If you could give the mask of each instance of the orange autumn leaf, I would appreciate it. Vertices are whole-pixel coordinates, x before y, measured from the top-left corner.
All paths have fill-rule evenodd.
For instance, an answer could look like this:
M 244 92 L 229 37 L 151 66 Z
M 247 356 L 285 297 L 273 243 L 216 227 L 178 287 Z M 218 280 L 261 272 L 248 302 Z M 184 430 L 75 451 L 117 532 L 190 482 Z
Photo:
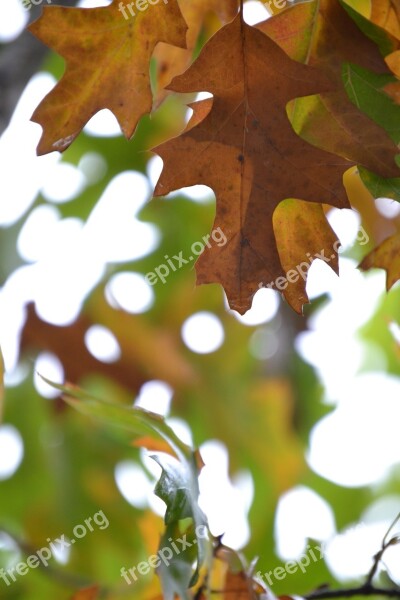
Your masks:
M 81 590 L 76 593 L 72 596 L 71 600 L 97 600 L 99 597 L 99 587 L 95 585 Z
M 149 64 L 156 44 L 161 41 L 185 48 L 187 27 L 176 0 L 160 1 L 155 5 L 148 5 L 146 10 L 138 11 L 133 18 L 128 12 L 125 20 L 120 4 L 116 0 L 109 6 L 91 9 L 67 8 L 56 6 L 45 7 L 42 16 L 28 28 L 32 33 L 66 60 L 66 70 L 61 80 L 39 105 L 31 119 L 43 127 L 43 134 L 38 147 L 38 154 L 44 154 L 56 150 L 63 151 L 70 145 L 93 115 L 102 109 L 109 109 L 116 117 L 125 136 L 129 138 L 133 135 L 140 117 L 150 112 L 152 105 L 149 70 Z
M 209 576 L 209 585 L 211 589 L 221 597 L 221 600 L 261 600 L 275 600 L 274 595 L 260 582 L 255 580 L 249 571 L 241 554 L 230 548 L 225 546 L 220 546 L 215 553 L 211 572 Z
M 179 5 L 184 18 L 188 26 L 186 37 L 187 49 L 178 48 L 161 43 L 157 47 L 154 55 L 157 61 L 157 76 L 158 90 L 154 106 L 158 106 L 166 96 L 168 92 L 164 89 L 171 81 L 173 77 L 183 72 L 190 64 L 197 41 L 202 29 L 205 25 L 207 16 L 211 13 L 218 15 L 219 21 L 214 23 L 217 27 L 227 23 L 235 17 L 238 9 L 238 0 L 180 0 Z M 215 31 L 207 32 L 209 37 L 211 33 L 215 33 Z
M 225 583 L 225 587 L 223 593 L 223 600 L 256 600 L 260 594 L 258 594 L 254 588 L 254 583 L 252 579 L 247 576 L 243 571 L 238 573 L 228 573 Z M 261 594 L 264 591 L 260 589 Z
M 260 287 L 285 274 L 280 261 L 272 224 L 272 215 L 279 202 L 287 198 L 295 197 L 318 203 L 322 202 L 339 207 L 349 206 L 342 183 L 343 173 L 351 163 L 307 144 L 294 133 L 286 114 L 286 105 L 289 99 L 331 89 L 331 82 L 316 69 L 302 65 L 292 60 L 267 36 L 245 24 L 238 15 L 234 21 L 220 30 L 205 46 L 196 62 L 182 75 L 175 78 L 169 87 L 175 91 L 184 92 L 208 90 L 215 99 L 194 104 L 194 119 L 181 136 L 154 149 L 164 160 L 164 168 L 154 195 L 163 195 L 181 187 L 202 183 L 211 187 L 217 195 L 217 211 L 214 227 L 222 228 L 229 242 L 223 247 L 207 248 L 196 264 L 198 283 L 220 282 L 225 289 L 231 307 L 242 313 L 250 308 L 252 296 Z
M 143 436 L 132 441 L 132 446 L 139 448 L 144 448 L 150 451 L 167 453 L 173 456 L 176 456 L 170 445 L 165 441 L 160 440 L 149 436 Z
M 400 50 L 398 50 L 394 52 L 385 57 L 385 61 L 388 66 L 395 75 L 400 78 Z

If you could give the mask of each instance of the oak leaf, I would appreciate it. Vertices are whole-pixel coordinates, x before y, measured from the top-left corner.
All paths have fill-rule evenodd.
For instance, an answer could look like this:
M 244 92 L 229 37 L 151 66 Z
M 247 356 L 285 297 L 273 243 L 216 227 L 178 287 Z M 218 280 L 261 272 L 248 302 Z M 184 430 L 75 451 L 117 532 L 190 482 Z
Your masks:
M 289 199 L 280 203 L 274 212 L 273 219 L 274 230 L 281 262 L 286 274 L 284 280 L 272 282 L 272 289 L 281 290 L 288 303 L 298 312 L 301 313 L 303 305 L 309 302 L 305 287 L 308 271 L 314 260 L 318 259 L 329 265 L 338 276 L 339 272 L 338 251 L 341 244 L 326 218 L 322 205 L 293 199 Z
M 26 321 L 21 335 L 20 346 L 21 353 L 28 353 L 45 350 L 57 356 L 63 366 L 65 378 L 73 384 L 77 384 L 85 377 L 97 373 L 118 381 L 120 385 L 130 393 L 137 393 L 147 379 L 145 375 L 131 358 L 122 357 L 113 363 L 104 363 L 95 358 L 86 347 L 84 339 L 87 331 L 93 323 L 87 316 L 82 315 L 72 324 L 65 326 L 54 325 L 46 322 L 39 317 L 34 304 L 30 302 L 26 308 Z
M 290 103 L 288 113 L 295 129 L 304 139 L 317 146 L 347 158 L 360 167 L 364 181 L 372 193 L 379 185 L 386 189 L 396 187 L 397 180 L 392 178 L 399 172 L 393 160 L 398 150 L 387 128 L 379 126 L 370 115 L 364 113 L 355 98 L 351 101 L 343 85 L 343 74 L 346 63 L 354 63 L 383 77 L 388 75 L 388 66 L 383 59 L 377 46 L 364 35 L 350 17 L 355 15 L 359 25 L 379 34 L 391 50 L 396 47 L 396 42 L 384 32 L 350 9 L 333 0 L 322 0 L 296 5 L 278 16 L 260 24 L 258 28 L 273 38 L 292 59 L 323 69 L 330 77 L 335 87 L 334 91 L 307 98 L 298 98 Z M 308 226 L 308 235 L 318 231 L 319 235 L 314 240 L 319 248 L 307 237 L 307 225 L 300 236 L 301 229 L 295 225 L 300 213 L 291 222 L 289 210 L 285 214 L 285 222 L 275 214 L 276 220 L 274 229 L 282 262 L 282 253 L 286 248 L 286 272 L 295 277 L 299 266 L 307 261 L 306 254 L 314 256 L 325 251 L 324 256 L 331 257 L 328 264 L 337 272 L 337 256 L 332 244 L 332 232 L 324 216 L 320 215 L 320 226 L 315 225 L 317 216 L 307 215 L 316 207 L 310 206 L 307 210 L 304 202 L 301 217 Z M 295 309 L 308 300 L 303 279 L 293 283 L 289 282 L 283 293 Z M 382 173 L 386 179 L 377 176 L 360 165 L 368 165 L 371 170 Z M 307 240 L 308 247 L 299 252 L 302 238 Z M 288 244 L 288 236 L 296 237 L 296 244 Z M 387 120 L 391 112 L 383 111 Z M 292 253 L 292 261 L 288 260 Z M 299 271 L 304 272 L 304 266 Z
M 193 104 L 195 115 L 181 136 L 154 149 L 164 161 L 164 168 L 154 194 L 163 195 L 181 187 L 202 183 L 212 188 L 217 195 L 217 208 L 214 228 L 221 227 L 228 240 L 226 246 L 207 248 L 196 264 L 198 283 L 220 282 L 225 288 L 231 307 L 243 313 L 250 307 L 252 296 L 259 287 L 284 275 L 275 240 L 271 216 L 280 202 L 290 197 L 318 203 L 322 202 L 343 208 L 349 207 L 342 182 L 343 173 L 351 164 L 347 160 L 313 147 L 295 134 L 286 115 L 286 104 L 290 99 L 331 89 L 331 82 L 316 69 L 297 63 L 289 58 L 273 41 L 256 29 L 246 25 L 238 14 L 233 22 L 224 27 L 206 44 L 197 60 L 184 74 L 175 78 L 169 88 L 178 92 L 210 91 L 215 99 Z
M 169 92 L 164 88 L 170 83 L 173 77 L 183 72 L 189 65 L 192 60 L 194 50 L 200 34 L 205 25 L 207 25 L 207 37 L 214 33 L 221 25 L 227 23 L 234 18 L 238 10 L 238 0 L 180 0 L 179 5 L 184 18 L 188 26 L 186 37 L 187 49 L 175 47 L 162 43 L 157 46 L 154 53 L 157 63 L 157 78 L 158 90 L 155 101 L 155 106 L 159 105 Z M 212 13 L 218 15 L 219 21 L 210 24 L 206 19 Z M 212 30 L 216 24 L 216 30 Z
M 387 274 L 386 287 L 388 291 L 400 278 L 400 233 L 396 233 L 388 238 L 380 244 L 371 252 L 366 256 L 358 267 L 363 270 L 368 270 L 372 268 L 381 268 L 385 270 Z
M 108 109 L 114 113 L 125 136 L 129 138 L 133 135 L 140 117 L 150 112 L 152 105 L 149 70 L 150 59 L 157 43 L 161 41 L 185 48 L 187 27 L 176 0 L 170 0 L 166 3 L 162 1 L 136 12 L 134 17 L 125 19 L 116 1 L 109 6 L 91 9 L 55 7 L 45 7 L 42 16 L 28 28 L 33 34 L 63 57 L 67 63 L 65 74 L 57 85 L 45 98 L 34 112 L 32 120 L 40 124 L 44 130 L 37 152 L 42 155 L 55 150 L 63 151 L 69 146 L 92 116 L 102 109 Z
M 356 17 L 359 23 L 364 24 L 368 22 L 349 7 L 345 10 L 337 0 L 312 0 L 314 1 L 296 5 L 258 25 L 259 29 L 275 40 L 290 57 L 303 63 L 322 69 L 332 81 L 332 90 L 311 98 L 299 98 L 292 102 L 289 111 L 289 115 L 294 128 L 299 135 L 314 145 L 349 159 L 354 164 L 362 165 L 384 177 L 394 177 L 400 173 L 394 161 L 398 149 L 384 130 L 350 101 L 343 86 L 342 75 L 343 63 L 350 62 L 379 74 L 388 74 L 389 70 L 376 45 L 363 35 L 348 13 Z
M 144 382 L 151 378 L 158 378 L 167 382 L 175 388 L 197 381 L 197 373 L 184 356 L 173 335 L 165 328 L 154 327 L 145 319 L 110 307 L 102 292 L 94 294 L 87 304 L 85 312 L 72 325 L 60 326 L 47 323 L 38 316 L 33 303 L 27 306 L 27 319 L 21 335 L 21 351 L 46 350 L 55 354 L 63 365 L 66 379 L 72 383 L 78 383 L 85 377 L 92 374 L 100 374 L 118 382 L 120 386 L 130 393 L 136 393 Z M 92 356 L 85 344 L 85 334 L 94 323 L 98 323 L 110 329 L 117 339 L 121 350 L 121 356 L 114 363 L 104 363 Z

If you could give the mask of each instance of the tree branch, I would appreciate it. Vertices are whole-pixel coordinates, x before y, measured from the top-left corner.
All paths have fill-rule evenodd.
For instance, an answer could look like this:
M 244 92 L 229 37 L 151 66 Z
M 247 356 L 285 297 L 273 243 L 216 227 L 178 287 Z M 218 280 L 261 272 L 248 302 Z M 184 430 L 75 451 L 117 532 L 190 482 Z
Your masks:
M 324 600 L 334 598 L 348 598 L 356 596 L 377 596 L 396 597 L 400 598 L 400 588 L 395 588 L 389 589 L 376 587 L 369 584 L 364 584 L 358 587 L 332 590 L 330 589 L 325 589 L 317 590 L 303 597 L 307 600 Z

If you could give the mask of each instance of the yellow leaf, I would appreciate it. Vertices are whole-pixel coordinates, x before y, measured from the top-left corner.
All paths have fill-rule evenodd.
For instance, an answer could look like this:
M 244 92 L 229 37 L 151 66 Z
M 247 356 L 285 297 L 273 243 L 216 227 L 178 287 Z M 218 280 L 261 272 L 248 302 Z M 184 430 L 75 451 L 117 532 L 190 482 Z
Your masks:
M 297 312 L 301 313 L 303 304 L 310 302 L 306 293 L 307 273 L 313 261 L 318 258 L 328 264 L 339 275 L 338 256 L 339 241 L 326 219 L 322 205 L 293 199 L 289 199 L 280 203 L 274 212 L 273 219 L 274 231 L 281 263 L 285 271 L 285 275 L 281 282 L 275 279 L 273 289 L 280 289 L 288 302 Z

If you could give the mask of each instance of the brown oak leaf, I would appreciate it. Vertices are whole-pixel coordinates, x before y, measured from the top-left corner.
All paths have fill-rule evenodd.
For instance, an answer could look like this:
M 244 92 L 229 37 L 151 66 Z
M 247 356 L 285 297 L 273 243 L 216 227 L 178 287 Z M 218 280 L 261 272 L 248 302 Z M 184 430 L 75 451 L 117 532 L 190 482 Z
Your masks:
M 199 36 L 205 25 L 207 25 L 207 37 L 214 33 L 223 24 L 227 23 L 234 18 L 238 10 L 238 0 L 179 0 L 179 4 L 181 11 L 188 26 L 186 37 L 187 45 L 187 49 L 178 48 L 161 43 L 156 47 L 154 55 L 157 61 L 157 79 L 158 89 L 155 100 L 155 107 L 159 106 L 168 93 L 164 88 L 170 83 L 173 77 L 183 72 L 189 65 L 192 60 L 194 50 Z M 218 15 L 219 21 L 216 19 L 211 23 L 205 20 L 211 13 Z
M 256 29 L 246 25 L 238 14 L 233 22 L 224 27 L 206 44 L 197 60 L 184 74 L 175 78 L 169 87 L 176 92 L 210 91 L 214 99 L 193 104 L 194 117 L 182 135 L 154 149 L 164 160 L 164 169 L 155 190 L 155 195 L 163 195 L 181 187 L 202 183 L 212 188 L 216 193 L 217 205 L 214 227 L 221 227 L 228 240 L 226 246 L 207 248 L 196 264 L 198 283 L 220 282 L 225 288 L 231 307 L 243 314 L 250 306 L 252 297 L 259 287 L 285 275 L 277 250 L 272 221 L 273 211 L 283 199 L 294 198 L 341 207 L 349 207 L 342 181 L 343 172 L 352 164 L 345 159 L 315 148 L 294 133 L 286 114 L 286 105 L 290 99 L 331 89 L 331 82 L 318 70 L 293 61 L 273 41 Z

